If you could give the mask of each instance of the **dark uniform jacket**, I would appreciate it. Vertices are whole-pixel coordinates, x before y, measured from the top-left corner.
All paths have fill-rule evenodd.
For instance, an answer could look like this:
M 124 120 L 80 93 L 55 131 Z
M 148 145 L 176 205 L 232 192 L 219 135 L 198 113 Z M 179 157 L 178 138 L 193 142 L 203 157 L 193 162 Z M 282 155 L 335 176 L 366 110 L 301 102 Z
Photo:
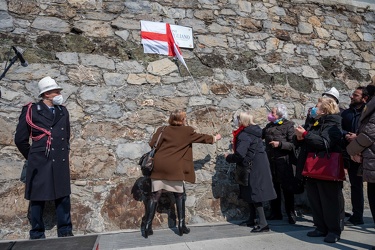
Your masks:
M 196 133 L 192 127 L 188 126 L 166 126 L 160 139 L 154 159 L 154 167 L 151 175 L 151 179 L 177 181 L 186 181 L 191 183 L 195 183 L 195 173 L 193 161 L 192 143 L 199 143 L 210 144 L 214 143 L 214 136 L 210 135 Z M 154 146 L 163 127 L 159 127 L 149 143 L 150 147 Z
M 29 141 L 30 133 L 34 136 L 42 134 L 42 132 L 29 126 L 26 121 L 27 106 L 24 106 L 21 113 L 15 136 L 15 143 L 22 155 L 28 160 L 28 164 L 26 176 L 25 198 L 29 200 L 38 201 L 43 201 L 54 200 L 71 194 L 69 160 L 69 149 L 70 129 L 69 114 L 66 108 L 60 105 L 55 105 L 55 116 L 51 111 L 42 101 L 32 105 L 32 121 L 35 125 L 43 128 L 51 132 L 51 145 L 49 155 L 46 154 L 46 150 L 48 135 L 37 141 L 33 140 L 31 146 Z
M 241 197 L 248 202 L 260 202 L 272 200 L 276 198 L 276 193 L 273 186 L 271 173 L 269 163 L 262 139 L 262 129 L 257 125 L 250 125 L 240 132 L 237 136 L 235 150 L 234 154 L 231 154 L 226 157 L 226 161 L 230 163 L 236 163 L 237 167 L 243 168 L 249 166 L 250 161 L 252 164 L 249 176 L 249 186 L 243 186 L 240 185 L 241 193 L 246 193 L 246 197 Z

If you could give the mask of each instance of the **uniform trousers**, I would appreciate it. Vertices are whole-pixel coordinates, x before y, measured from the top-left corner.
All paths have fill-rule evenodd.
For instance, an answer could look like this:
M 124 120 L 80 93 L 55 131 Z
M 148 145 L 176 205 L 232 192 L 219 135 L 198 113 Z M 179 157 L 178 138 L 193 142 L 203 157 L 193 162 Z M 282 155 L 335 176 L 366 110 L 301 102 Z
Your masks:
M 55 200 L 55 204 L 57 221 L 57 228 L 58 238 L 72 232 L 72 227 L 70 211 L 71 207 L 70 196 L 66 196 Z M 31 211 L 31 222 L 30 239 L 36 239 L 45 238 L 45 228 L 43 220 L 43 214 L 45 203 L 45 201 L 30 201 Z

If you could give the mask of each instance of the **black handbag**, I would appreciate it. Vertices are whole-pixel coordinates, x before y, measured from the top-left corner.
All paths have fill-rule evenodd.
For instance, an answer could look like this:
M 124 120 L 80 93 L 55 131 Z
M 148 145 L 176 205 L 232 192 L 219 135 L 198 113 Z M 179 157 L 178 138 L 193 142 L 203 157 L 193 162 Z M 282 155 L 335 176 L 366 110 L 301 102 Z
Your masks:
M 21 173 L 20 180 L 21 182 L 26 183 L 26 175 L 28 163 L 27 159 L 24 163 Z
M 163 132 L 165 128 L 164 126 L 160 133 L 156 142 L 150 151 L 142 155 L 138 163 L 141 167 L 142 174 L 145 176 L 150 176 L 152 172 L 154 165 L 154 156 L 156 152 L 156 148 Z
M 234 178 L 235 178 L 236 183 L 243 186 L 248 186 L 249 184 L 249 175 L 251 171 L 252 165 L 252 160 L 249 164 L 249 166 L 247 167 L 240 165 L 236 165 L 235 174 Z

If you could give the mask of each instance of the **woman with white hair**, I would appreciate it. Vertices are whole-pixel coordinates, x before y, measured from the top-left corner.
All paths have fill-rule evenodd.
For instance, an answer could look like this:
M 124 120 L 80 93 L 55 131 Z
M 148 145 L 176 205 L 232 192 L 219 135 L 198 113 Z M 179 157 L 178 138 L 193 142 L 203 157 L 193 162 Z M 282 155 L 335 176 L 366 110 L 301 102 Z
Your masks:
M 294 133 L 294 123 L 288 120 L 288 114 L 287 107 L 283 104 L 276 104 L 272 109 L 268 116 L 269 122 L 263 130 L 263 137 L 265 140 L 266 146 L 266 150 L 270 164 L 274 187 L 278 197 L 270 202 L 271 208 L 271 213 L 268 219 L 271 220 L 281 220 L 283 216 L 281 210 L 281 189 L 283 192 L 285 207 L 285 211 L 288 217 L 288 221 L 291 225 L 296 223 L 296 218 L 294 206 L 294 192 L 292 184 L 293 183 L 294 175 L 293 168 L 290 160 L 290 156 L 294 151 L 293 137 Z
M 225 156 L 226 161 L 230 163 L 236 163 L 236 174 L 238 174 L 236 180 L 240 188 L 240 193 L 239 197 L 250 204 L 250 209 L 254 207 L 259 217 L 259 225 L 255 226 L 251 232 L 265 232 L 269 231 L 269 227 L 265 217 L 262 202 L 268 201 L 275 198 L 276 194 L 272 184 L 272 179 L 269 166 L 262 139 L 262 129 L 253 122 L 253 116 L 248 112 L 240 112 L 238 118 L 239 128 L 233 132 L 233 153 L 231 154 L 226 153 Z

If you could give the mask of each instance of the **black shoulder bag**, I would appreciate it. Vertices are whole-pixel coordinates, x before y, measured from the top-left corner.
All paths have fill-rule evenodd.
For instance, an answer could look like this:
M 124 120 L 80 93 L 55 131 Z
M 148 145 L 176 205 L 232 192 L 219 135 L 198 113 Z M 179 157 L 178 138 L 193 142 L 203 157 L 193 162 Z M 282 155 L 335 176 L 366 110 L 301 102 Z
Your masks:
M 247 163 L 243 164 L 236 164 L 235 175 L 235 180 L 237 184 L 244 186 L 248 186 L 249 180 L 249 175 L 251 171 L 253 164 L 253 160 L 252 160 Z M 257 147 L 259 143 L 259 140 L 257 140 L 257 142 L 253 144 L 254 145 L 254 152 L 252 156 L 254 159 L 256 152 L 257 154 Z
M 154 165 L 154 156 L 156 152 L 156 148 L 163 132 L 166 126 L 164 126 L 160 133 L 156 142 L 150 151 L 144 154 L 143 154 L 138 163 L 141 167 L 142 174 L 145 176 L 150 176 L 152 172 Z

